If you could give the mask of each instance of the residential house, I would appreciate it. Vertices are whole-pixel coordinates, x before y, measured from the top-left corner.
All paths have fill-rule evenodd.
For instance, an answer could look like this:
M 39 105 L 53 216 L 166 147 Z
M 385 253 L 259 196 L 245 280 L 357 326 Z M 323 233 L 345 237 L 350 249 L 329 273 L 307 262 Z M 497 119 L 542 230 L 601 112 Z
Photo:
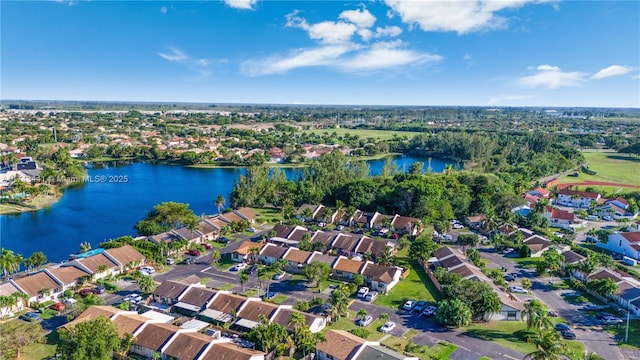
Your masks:
M 15 279 L 10 279 L 10 283 L 16 287 L 22 292 L 28 295 L 28 304 L 45 302 L 45 301 L 57 299 L 63 291 L 63 284 L 58 282 L 59 281 L 48 272 L 43 270 L 36 273 L 31 274 Z
M 615 272 L 612 271 L 607 269 L 601 269 L 590 275 L 587 278 L 587 282 L 590 281 L 600 279 L 610 279 L 617 283 L 621 282 L 623 280 L 621 276 Z
M 132 345 L 130 349 L 132 353 L 137 354 L 148 359 L 154 357 L 154 354 L 160 354 L 163 348 L 169 341 L 169 340 L 179 332 L 180 328 L 169 324 L 155 323 L 153 324 L 149 324 L 142 329 L 139 334 L 135 337 Z
M 178 235 L 171 231 L 167 231 L 167 232 L 162 233 L 148 237 L 147 239 L 152 242 L 156 244 L 161 244 L 163 243 L 168 244 L 175 241 L 179 241 L 183 239 Z
M 325 335 L 326 341 L 320 342 L 316 346 L 316 359 L 321 360 L 352 360 L 357 352 L 367 341 L 346 331 L 340 330 L 329 330 Z
M 623 307 L 628 309 L 636 315 L 640 315 L 640 307 L 636 306 L 632 304 L 635 300 L 640 300 L 640 285 L 637 281 L 627 280 L 623 280 L 617 284 L 620 291 L 616 294 L 614 296 L 619 304 Z
M 476 228 L 483 226 L 487 219 L 486 215 L 482 214 L 481 214 L 474 216 L 470 216 L 466 218 L 466 222 L 469 227 Z
M 245 207 L 242 207 L 237 209 L 233 210 L 234 215 L 235 214 L 239 217 L 244 221 L 250 224 L 254 224 L 255 223 L 255 219 L 257 215 L 253 209 Z
M 610 216 L 615 218 L 628 217 L 635 218 L 637 215 L 637 213 L 632 213 L 628 201 L 621 197 L 616 197 L 618 198 L 605 200 L 603 205 L 597 209 L 600 216 Z
M 587 258 L 573 251 L 569 250 L 561 253 L 563 257 L 562 266 L 563 268 L 567 266 L 568 265 L 575 265 L 580 263 L 586 260 Z
M 321 262 L 326 264 L 333 268 L 334 265 L 338 258 L 337 256 L 328 255 L 315 251 L 317 252 L 313 252 L 313 253 L 308 261 L 309 264 L 313 262 Z
M 575 217 L 574 213 L 549 206 L 547 206 L 544 211 L 543 216 L 548 219 L 551 226 L 556 227 L 571 229 L 573 229 L 575 224 Z
M 191 285 L 187 283 L 182 282 L 173 280 L 166 280 L 161 283 L 153 292 L 153 298 L 155 302 L 168 305 L 173 305 L 177 303 L 180 299 L 181 295 L 185 294 Z
M 93 276 L 93 279 L 96 280 L 104 278 L 109 276 L 113 276 L 117 275 L 120 271 L 122 265 L 118 263 L 104 252 L 102 252 L 97 254 L 87 257 L 74 260 L 64 264 L 75 265 L 79 263 L 85 268 L 89 270 Z M 103 266 L 107 269 L 104 271 L 99 271 Z
M 401 216 L 396 214 L 393 218 L 391 222 L 391 229 L 394 233 L 403 234 L 408 234 L 414 236 L 418 234 L 421 229 L 420 226 L 421 223 L 419 219 L 411 217 Z
M 179 228 L 170 230 L 175 234 L 180 237 L 180 239 L 188 241 L 189 244 L 193 244 L 200 243 L 202 240 L 203 235 L 200 231 L 196 229 L 192 230 L 187 227 L 183 227 Z
M 217 226 L 205 219 L 198 221 L 197 229 L 202 235 L 202 241 L 212 241 L 218 239 L 221 229 L 222 228 Z
M 336 251 L 337 254 L 351 257 L 355 255 L 357 247 L 363 235 L 351 234 L 345 234 L 339 233 L 336 237 L 331 245 L 331 248 Z
M 234 323 L 233 327 L 244 331 L 249 331 L 259 324 L 262 317 L 263 317 L 270 321 L 271 319 L 278 309 L 278 305 L 277 305 L 262 301 L 258 298 L 248 298 L 243 304 L 237 314 L 238 320 Z
M 146 263 L 146 257 L 136 250 L 136 249 L 129 245 L 125 245 L 118 248 L 114 248 L 106 249 L 104 253 L 105 255 L 119 265 L 120 269 L 118 270 L 121 272 L 134 268 L 145 263 Z
M 365 255 L 370 255 L 373 259 L 377 259 L 385 253 L 388 246 L 391 250 L 391 254 L 395 253 L 395 244 L 390 242 L 374 239 L 366 236 L 362 236 L 355 249 L 353 253 L 359 254 L 366 257 Z
M 296 212 L 296 216 L 299 220 L 303 221 L 308 222 L 318 219 L 319 215 L 320 212 L 325 208 L 323 205 L 319 205 L 303 204 L 298 208 Z M 308 218 L 304 216 L 304 213 L 310 211 L 310 215 Z M 306 210 L 309 209 L 308 211 Z
M 111 321 L 114 326 L 118 332 L 119 336 L 123 338 L 128 334 L 132 334 L 134 337 L 138 335 L 147 324 L 153 322 L 153 320 L 142 316 L 134 312 L 120 312 L 111 317 Z
M 369 221 L 368 227 L 372 229 L 378 229 L 385 228 L 391 225 L 394 216 L 382 214 L 377 212 L 375 212 L 371 217 Z
M 350 259 L 341 255 L 335 263 L 334 268 L 333 277 L 340 279 L 347 280 L 352 280 L 355 274 L 361 274 L 365 264 L 367 264 L 363 262 Z
M 247 240 L 245 240 L 231 254 L 231 260 L 235 262 L 253 262 L 257 261 L 261 248 L 266 244 L 262 243 L 257 243 Z
M 174 308 L 176 312 L 194 317 L 203 310 L 207 308 L 212 301 L 217 292 L 215 290 L 207 288 L 198 284 L 193 284 L 185 291 L 179 295 L 177 304 L 175 302 Z
M 245 222 L 245 220 L 243 217 L 232 211 L 231 212 L 227 212 L 220 215 L 219 214 L 219 219 L 228 223 L 236 223 Z
M 4 319 L 6 317 L 14 316 L 15 313 L 23 310 L 27 304 L 27 301 L 22 299 L 21 297 L 16 297 L 16 304 L 11 306 L 7 305 L 0 305 L 0 319 Z M 0 296 L 10 297 L 22 291 L 11 282 L 6 282 L 0 285 Z
M 265 353 L 238 345 L 228 340 L 215 340 L 210 347 L 206 350 L 204 354 L 199 357 L 198 360 L 265 360 Z
M 383 360 L 419 360 L 419 357 L 411 357 L 395 351 L 387 347 L 383 346 L 379 344 L 372 344 L 366 343 L 357 353 L 354 358 L 356 360 L 385 359 Z
M 564 189 L 558 191 L 557 194 L 556 203 L 560 205 L 572 207 L 583 208 L 589 208 L 591 204 L 595 202 L 597 204 L 601 196 L 599 193 L 595 193 L 582 191 L 577 191 Z
M 269 243 L 266 243 L 262 248 L 259 254 L 259 261 L 265 264 L 270 265 L 274 263 L 280 259 L 284 257 L 285 254 L 290 248 L 280 246 Z
M 552 193 L 548 190 L 544 188 L 540 187 L 537 188 L 529 191 L 525 193 L 527 194 L 534 197 L 538 199 L 549 199 L 551 194 Z
M 640 261 L 640 232 L 618 232 L 610 235 L 609 234 L 606 242 L 602 242 L 597 239 L 596 245 L 601 248 L 617 253 L 635 260 Z
M 351 219 L 350 224 L 352 227 L 361 228 L 370 228 L 370 221 L 374 214 L 372 213 L 364 212 L 360 210 L 356 210 L 353 215 Z
M 270 320 L 285 327 L 288 331 L 293 332 L 294 330 L 294 324 L 291 323 L 292 315 L 294 312 L 302 314 L 304 317 L 305 325 L 308 326 L 311 332 L 314 333 L 320 332 L 321 330 L 325 328 L 327 322 L 327 318 L 313 315 L 305 312 L 301 312 L 293 309 L 291 305 L 280 305 L 277 311 Z
M 204 317 L 204 320 L 211 320 L 216 323 L 223 324 L 228 323 L 236 319 L 237 314 L 243 304 L 247 299 L 246 297 L 233 294 L 227 291 L 219 291 L 214 297 L 207 309 L 200 313 L 201 318 Z
M 538 235 L 534 235 L 524 240 L 523 244 L 529 248 L 530 252 L 530 257 L 541 257 L 545 251 L 553 246 L 553 243 L 549 240 L 543 237 Z
M 213 338 L 207 335 L 201 333 L 190 331 L 183 332 L 177 332 L 175 336 L 171 337 L 161 350 L 163 358 L 167 358 L 179 360 L 196 360 L 208 350 L 208 347 L 212 345 Z
M 402 269 L 398 267 L 376 264 L 372 262 L 368 261 L 365 266 L 362 272 L 365 282 L 370 289 L 385 294 L 399 282 L 402 274 Z
M 321 243 L 324 245 L 324 249 L 325 251 L 330 248 L 337 236 L 339 236 L 339 233 L 331 232 L 327 232 L 319 231 L 319 230 L 314 233 L 313 234 L 311 240 L 312 243 Z
M 62 284 L 62 291 L 75 288 L 77 284 L 79 279 L 83 278 L 87 279 L 91 278 L 91 273 L 88 272 L 79 267 L 73 266 L 58 266 L 51 268 L 45 269 L 44 271 L 49 273 L 49 274 L 58 281 L 55 282 Z
M 287 262 L 285 266 L 285 270 L 294 273 L 301 273 L 309 258 L 311 257 L 312 253 L 308 251 L 301 250 L 296 248 L 290 248 L 286 253 L 283 258 Z
M 335 222 L 337 218 L 338 212 L 328 207 L 325 207 L 321 205 L 322 209 L 318 211 L 316 216 L 315 217 L 316 221 L 325 223 L 326 224 L 331 224 Z

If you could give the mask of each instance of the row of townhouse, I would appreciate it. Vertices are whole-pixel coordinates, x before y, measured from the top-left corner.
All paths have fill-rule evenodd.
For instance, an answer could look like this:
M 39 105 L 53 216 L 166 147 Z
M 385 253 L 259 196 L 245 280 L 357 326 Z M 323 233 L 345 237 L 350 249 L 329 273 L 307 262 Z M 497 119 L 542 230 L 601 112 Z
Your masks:
M 572 207 L 581 208 L 590 208 L 595 205 L 596 213 L 602 217 L 607 216 L 614 218 L 629 217 L 634 218 L 638 215 L 637 210 L 632 210 L 628 201 L 622 197 L 618 197 L 611 199 L 604 198 L 601 194 L 590 192 L 564 189 L 558 191 L 556 199 L 556 204 Z
M 156 313 L 152 312 L 139 314 L 134 311 L 125 311 L 109 306 L 91 306 L 77 318 L 63 327 L 69 329 L 81 322 L 92 320 L 101 317 L 109 319 L 123 339 L 128 333 L 134 337 L 130 351 L 136 357 L 149 359 L 204 360 L 218 360 L 222 359 L 245 360 L 265 360 L 265 353 L 248 347 L 241 341 L 221 336 L 219 332 L 212 332 L 208 335 L 198 330 L 207 329 L 194 322 L 188 322 L 180 326 L 169 323 Z
M 255 221 L 256 214 L 251 208 L 239 208 L 226 213 L 210 217 L 199 221 L 196 228 L 192 230 L 186 227 L 177 228 L 155 235 L 148 237 L 148 240 L 157 244 L 164 243 L 170 243 L 174 241 L 187 241 L 191 244 L 215 240 L 219 238 L 222 230 L 226 226 L 233 223 L 245 222 L 252 225 Z
M 388 348 L 380 344 L 380 342 L 368 341 L 343 330 L 329 330 L 325 335 L 326 341 L 320 342 L 316 345 L 316 359 L 321 360 L 370 360 L 374 359 L 395 360 L 418 360 L 418 357 L 409 357 Z
M 394 233 L 416 235 L 422 230 L 421 221 L 416 218 L 398 215 L 387 215 L 376 212 L 367 212 L 357 209 L 351 214 L 346 213 L 342 215 L 337 211 L 323 205 L 318 205 L 304 204 L 297 209 L 297 216 L 300 220 L 309 222 L 311 221 L 329 223 L 335 223 L 347 226 L 354 227 L 379 230 L 379 229 L 386 228 Z
M 86 257 L 82 257 L 50 267 L 45 268 L 37 272 L 17 278 L 11 278 L 8 283 L 2 284 L 5 288 L 2 292 L 12 293 L 13 289 L 28 295 L 27 304 L 36 303 L 57 299 L 66 290 L 75 288 L 81 278 L 95 280 L 111 275 L 115 275 L 146 262 L 146 258 L 129 245 L 118 248 L 92 250 Z M 0 309 L 3 314 L 9 314 L 15 310 L 19 310 L 25 305 L 21 304 L 20 308 L 10 309 Z M 100 270 L 106 268 L 105 272 Z
M 233 261 L 243 261 L 251 259 L 270 265 L 282 258 L 285 262 L 285 270 L 292 273 L 301 273 L 305 266 L 314 262 L 323 262 L 330 266 L 332 270 L 331 276 L 340 280 L 352 280 L 356 274 L 362 275 L 366 283 L 371 289 L 385 294 L 399 282 L 403 272 L 402 268 L 395 266 L 380 265 L 370 261 L 355 260 L 341 255 L 337 256 L 325 254 L 317 251 L 312 252 L 299 249 L 295 247 L 284 247 L 269 243 L 254 243 L 246 240 L 231 254 Z
M 308 234 L 310 241 L 318 251 L 325 252 L 332 252 L 336 254 L 351 257 L 369 257 L 376 259 L 383 255 L 389 247 L 392 253 L 395 253 L 396 246 L 394 242 L 386 240 L 377 239 L 361 234 L 344 233 L 337 231 L 320 231 L 322 230 L 311 231 L 302 226 L 296 225 L 285 225 L 279 224 L 273 227 L 274 236 L 269 238 L 270 243 L 286 246 L 296 246 Z
M 467 260 L 465 256 L 457 249 L 445 246 L 435 251 L 425 266 L 426 270 L 432 274 L 436 267 L 443 267 L 447 272 L 458 274 L 463 279 L 481 281 L 490 285 L 498 296 L 501 304 L 501 309 L 499 313 L 490 313 L 484 314 L 484 320 L 522 320 L 524 308 L 524 304 L 510 294 L 499 288 L 493 283 L 493 280 L 488 277 L 476 266 Z M 431 276 L 432 280 L 437 283 L 435 276 Z
M 277 305 L 263 301 L 259 298 L 252 298 L 234 294 L 229 291 L 216 290 L 202 285 L 195 275 L 180 281 L 167 280 L 160 284 L 153 292 L 153 301 L 164 306 L 170 306 L 172 311 L 210 323 L 222 326 L 226 325 L 235 330 L 246 332 L 258 325 L 263 317 L 272 322 L 278 323 L 291 331 L 295 330 L 291 321 L 293 312 L 303 315 L 305 323 L 313 333 L 321 331 L 326 325 L 326 318 L 298 311 L 287 305 Z
M 591 274 L 585 274 L 575 268 L 570 271 L 572 276 L 587 283 L 590 281 L 600 279 L 611 279 L 618 285 L 619 291 L 618 293 L 611 295 L 611 299 L 617 302 L 622 307 L 627 309 L 636 316 L 640 316 L 640 281 L 629 276 L 627 276 L 605 268 L 597 270 Z M 579 261 L 584 261 L 584 258 Z

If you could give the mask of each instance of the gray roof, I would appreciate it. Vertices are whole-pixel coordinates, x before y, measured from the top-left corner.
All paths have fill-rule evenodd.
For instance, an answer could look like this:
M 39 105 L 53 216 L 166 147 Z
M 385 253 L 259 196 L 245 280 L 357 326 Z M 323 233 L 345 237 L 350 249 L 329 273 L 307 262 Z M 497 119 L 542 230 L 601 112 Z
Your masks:
M 366 345 L 361 351 L 358 356 L 353 360 L 368 360 L 372 359 L 381 360 L 403 360 L 407 358 L 404 355 L 379 345 Z

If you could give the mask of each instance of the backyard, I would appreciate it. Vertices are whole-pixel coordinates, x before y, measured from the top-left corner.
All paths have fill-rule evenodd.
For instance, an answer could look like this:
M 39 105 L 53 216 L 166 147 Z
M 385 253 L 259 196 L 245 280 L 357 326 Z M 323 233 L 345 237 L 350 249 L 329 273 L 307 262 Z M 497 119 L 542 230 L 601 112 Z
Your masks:
M 378 296 L 374 303 L 378 305 L 397 310 L 403 305 L 406 300 L 423 300 L 433 304 L 441 297 L 437 289 L 417 262 L 411 261 L 409 264 L 410 271 L 408 276 L 393 287 L 388 294 Z

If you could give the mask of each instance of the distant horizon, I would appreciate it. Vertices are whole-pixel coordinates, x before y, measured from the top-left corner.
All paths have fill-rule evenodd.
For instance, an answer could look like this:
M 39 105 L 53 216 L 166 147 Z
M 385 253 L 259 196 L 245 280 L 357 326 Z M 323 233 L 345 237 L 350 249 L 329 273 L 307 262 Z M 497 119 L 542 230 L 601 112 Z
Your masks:
M 21 103 L 73 103 L 114 104 L 124 104 L 133 105 L 137 104 L 146 105 L 192 105 L 209 106 L 213 105 L 234 106 L 257 106 L 290 107 L 353 107 L 376 108 L 454 108 L 458 107 L 463 108 L 506 109 L 544 109 L 548 110 L 561 109 L 609 109 L 632 110 L 640 111 L 640 107 L 577 106 L 567 106 L 539 105 L 530 106 L 524 105 L 520 106 L 476 105 L 448 105 L 426 104 L 417 105 L 411 104 L 384 104 L 380 105 L 368 104 L 333 104 L 311 103 L 307 104 L 267 103 L 257 103 L 207 102 L 183 101 L 147 101 L 125 100 L 50 100 L 40 99 L 36 100 L 16 99 L 0 99 L 0 104 L 7 105 L 12 102 Z M 35 109 L 11 109 L 14 110 L 37 110 Z M 88 111 L 98 111 L 96 110 L 85 110 Z
M 2 1 L 1 70 L 0 86 L 4 99 L 88 99 L 79 101 L 110 101 L 251 104 L 397 106 L 557 107 L 616 108 L 640 108 L 640 1 L 489 1 L 383 0 L 370 2 L 241 0 L 199 1 L 55 1 Z

